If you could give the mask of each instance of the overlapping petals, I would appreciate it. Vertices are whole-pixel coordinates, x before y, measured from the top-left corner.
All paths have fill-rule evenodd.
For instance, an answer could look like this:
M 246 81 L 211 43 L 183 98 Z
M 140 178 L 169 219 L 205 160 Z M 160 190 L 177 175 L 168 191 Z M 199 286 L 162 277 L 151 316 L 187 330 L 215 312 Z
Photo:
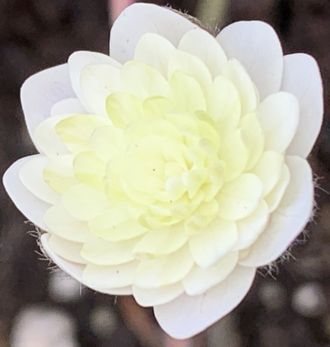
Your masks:
M 68 64 L 42 72 L 30 78 L 22 87 L 22 103 L 31 137 L 40 154 L 22 159 L 12 165 L 5 174 L 4 181 L 8 193 L 25 216 L 46 232 L 41 238 L 43 249 L 59 267 L 92 289 L 114 295 L 133 295 L 141 306 L 155 306 L 155 315 L 163 329 L 174 337 L 185 338 L 200 332 L 233 309 L 244 297 L 252 283 L 257 267 L 270 263 L 281 255 L 309 221 L 313 205 L 313 182 L 311 170 L 305 158 L 312 147 L 320 127 L 323 109 L 321 80 L 316 63 L 307 55 L 283 56 L 279 40 L 271 27 L 261 22 L 238 22 L 224 28 L 216 38 L 171 9 L 145 4 L 135 4 L 126 9 L 113 26 L 110 44 L 110 56 L 91 52 L 76 52 L 69 59 Z M 301 78 L 305 68 L 309 78 Z

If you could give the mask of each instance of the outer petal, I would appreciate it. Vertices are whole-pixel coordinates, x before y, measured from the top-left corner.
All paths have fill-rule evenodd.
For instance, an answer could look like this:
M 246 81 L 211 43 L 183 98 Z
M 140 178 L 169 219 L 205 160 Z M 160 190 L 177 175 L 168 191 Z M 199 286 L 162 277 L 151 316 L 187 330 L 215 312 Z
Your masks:
M 258 89 L 262 99 L 268 95 L 279 90 L 281 82 L 283 66 L 283 55 L 281 45 L 277 35 L 271 26 L 266 23 L 259 21 L 241 21 L 232 24 L 224 28 L 219 34 L 217 38 L 223 48 L 228 58 L 236 58 L 244 65 Z
M 269 224 L 267 228 L 256 242 L 251 248 L 249 255 L 240 262 L 242 265 L 256 267 L 262 266 L 270 263 L 280 256 L 303 229 L 311 217 L 314 202 L 313 193 L 313 179 L 311 169 L 307 162 L 299 157 L 287 157 L 287 164 L 290 171 L 291 177 L 289 185 L 277 210 L 273 213 Z
M 79 100 L 80 99 L 74 98 L 68 98 L 60 101 L 53 105 L 51 109 L 51 115 L 53 116 L 60 115 L 64 115 L 78 113 L 82 114 L 87 113 L 85 109 Z
M 65 260 L 55 253 L 49 242 L 49 234 L 46 233 L 41 236 L 40 240 L 42 249 L 45 254 L 50 257 L 53 262 L 62 270 L 81 283 L 85 285 L 82 277 L 85 266 L 80 264 L 73 263 Z M 90 288 L 106 294 L 113 295 L 128 295 L 132 294 L 131 287 L 111 288 L 101 288 L 103 289 L 98 288 L 96 289 L 90 286 Z
M 43 221 L 43 217 L 46 211 L 50 206 L 50 205 L 40 200 L 34 195 L 24 186 L 19 177 L 19 173 L 21 169 L 27 162 L 31 160 L 35 156 L 30 156 L 19 159 L 8 168 L 3 177 L 3 183 L 6 190 L 8 194 L 16 206 L 27 219 L 28 219 L 38 227 L 42 229 L 46 230 L 46 227 Z
M 63 64 L 39 72 L 29 77 L 23 84 L 21 88 L 21 101 L 27 127 L 30 135 L 33 141 L 34 131 L 39 124 L 51 114 L 51 109 L 54 104 L 60 100 L 74 96 L 69 77 L 68 66 L 67 64 Z
M 168 8 L 151 4 L 137 3 L 126 8 L 121 14 L 112 26 L 110 42 L 110 52 L 112 57 L 123 63 L 133 58 L 135 49 L 139 40 L 144 33 L 155 33 L 165 37 L 173 44 L 177 46 L 183 34 L 192 29 L 198 27 L 182 15 Z
M 314 58 L 305 54 L 292 54 L 284 57 L 284 72 L 281 89 L 290 92 L 296 96 L 300 104 L 300 118 L 297 132 L 293 140 L 288 149 L 288 154 L 306 157 L 311 150 L 314 144 L 321 127 L 323 116 L 323 93 L 322 82 L 318 65 Z
M 82 96 L 80 82 L 80 76 L 82 71 L 87 65 L 104 64 L 109 64 L 115 66 L 119 66 L 119 64 L 113 59 L 107 55 L 100 53 L 96 52 L 84 51 L 77 51 L 70 55 L 68 62 L 70 78 L 72 85 L 72 87 L 75 93 L 80 99 L 82 102 Z
M 184 291 L 183 287 L 181 283 L 176 283 L 168 286 L 164 286 L 157 288 L 153 288 L 149 289 L 137 287 L 138 286 L 133 286 L 133 293 L 134 297 L 138 304 L 142 306 L 147 307 L 164 304 L 173 300 L 183 293 Z
M 202 295 L 196 296 L 189 296 L 185 294 L 167 304 L 154 307 L 155 317 L 162 328 L 171 336 L 178 339 L 185 339 L 197 334 L 205 329 L 227 314 L 237 306 L 244 297 L 252 284 L 255 274 L 255 269 L 242 267 L 238 266 L 234 271 L 227 279 L 217 286 L 211 289 Z
M 49 160 L 44 156 L 40 155 L 36 155 L 31 157 L 31 159 L 27 163 L 23 165 L 19 173 L 20 180 L 28 190 L 41 200 L 52 205 L 58 201 L 59 197 L 45 182 L 43 178 L 43 171 Z

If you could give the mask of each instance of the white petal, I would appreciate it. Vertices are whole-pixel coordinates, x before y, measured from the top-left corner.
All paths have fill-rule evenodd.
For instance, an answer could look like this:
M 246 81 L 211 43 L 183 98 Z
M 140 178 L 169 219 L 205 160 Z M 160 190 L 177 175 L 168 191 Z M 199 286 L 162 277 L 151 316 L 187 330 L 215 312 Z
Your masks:
M 8 194 L 16 206 L 25 217 L 38 227 L 42 229 L 46 230 L 46 227 L 43 221 L 43 217 L 46 211 L 50 206 L 50 205 L 44 202 L 39 199 L 34 195 L 24 186 L 19 177 L 19 173 L 22 167 L 34 157 L 30 157 L 32 156 L 19 159 L 8 168 L 3 177 L 3 183 L 6 190 Z
M 289 168 L 291 176 L 289 185 L 277 210 L 273 212 L 269 225 L 256 242 L 251 248 L 249 255 L 241 261 L 241 265 L 256 267 L 268 264 L 280 256 L 305 227 L 310 218 L 312 213 L 314 200 L 313 195 L 314 191 L 312 174 L 310 166 L 305 160 L 298 157 L 287 157 L 287 164 Z
M 133 59 L 147 64 L 161 71 L 164 76 L 166 76 L 168 63 L 170 57 L 175 48 L 166 38 L 157 34 L 153 33 L 147 33 L 142 36 L 137 45 Z
M 86 106 L 82 97 L 80 82 L 80 76 L 82 71 L 87 65 L 104 64 L 109 64 L 115 66 L 119 66 L 119 64 L 113 59 L 107 55 L 100 53 L 96 52 L 84 51 L 77 51 L 70 55 L 68 62 L 70 78 L 72 85 L 72 87 L 75 93 L 83 103 L 86 108 Z
M 188 295 L 198 295 L 202 294 L 210 288 L 216 285 L 225 279 L 232 272 L 236 265 L 238 260 L 238 252 L 231 252 L 222 258 L 215 264 L 207 268 L 202 268 L 195 266 L 186 277 L 182 280 L 185 290 Z
M 114 92 L 120 91 L 121 89 L 120 69 L 110 64 L 102 64 L 92 65 L 90 64 L 81 71 L 80 78 L 80 84 L 81 94 L 80 99 L 88 111 L 89 111 L 98 115 L 107 115 L 106 106 L 106 100 L 109 95 Z
M 269 219 L 269 210 L 266 203 L 262 200 L 259 205 L 253 213 L 246 218 L 241 220 L 237 223 L 238 231 L 238 241 L 235 246 L 234 250 L 241 250 L 246 248 L 250 246 L 258 237 L 264 230 L 266 226 Z
M 142 35 L 146 33 L 156 33 L 166 38 L 175 46 L 177 46 L 183 34 L 197 26 L 188 20 L 188 19 L 169 8 L 159 6 L 152 4 L 137 3 L 126 8 L 117 19 L 112 26 L 110 40 L 110 55 L 119 61 L 123 63 L 129 60 L 133 59 L 136 46 Z
M 43 171 L 49 160 L 44 156 L 40 155 L 36 155 L 31 157 L 31 159 L 24 164 L 21 169 L 19 173 L 19 178 L 26 188 L 38 198 L 43 201 L 50 204 L 54 204 L 58 201 L 59 197 L 45 182 L 43 178 Z
M 74 98 L 67 98 L 55 103 L 51 109 L 51 116 L 52 116 L 77 113 L 86 113 L 85 109 L 79 100 L 80 99 Z
M 61 257 L 54 251 L 49 242 L 49 234 L 46 233 L 42 235 L 40 239 L 42 251 L 62 270 L 68 274 L 79 282 L 87 286 L 86 282 L 85 284 L 82 277 L 83 275 L 83 271 L 85 267 L 84 265 L 73 263 L 66 260 Z M 111 288 L 104 288 L 100 289 L 100 288 L 95 289 L 93 286 L 89 286 L 92 289 L 106 294 L 113 295 L 128 295 L 132 294 L 131 287 Z
M 69 115 L 59 115 L 53 116 L 48 118 L 40 123 L 37 127 L 34 132 L 34 142 L 36 147 L 39 152 L 45 154 L 49 157 L 53 155 L 57 156 L 60 154 L 68 154 L 69 152 L 67 148 L 56 133 L 55 126 L 62 120 L 71 116 Z
M 284 56 L 284 71 L 281 89 L 295 95 L 300 103 L 300 118 L 298 128 L 295 136 L 288 149 L 288 154 L 306 157 L 312 149 L 320 130 L 323 117 L 323 91 L 322 82 L 318 65 L 314 58 L 306 54 L 292 54 Z
M 49 117 L 51 113 L 51 109 L 54 104 L 60 100 L 74 96 L 69 77 L 68 64 L 64 64 L 44 70 L 33 75 L 24 82 L 21 88 L 21 101 L 27 127 L 30 135 L 33 141 L 34 129 L 45 119 Z
M 183 293 L 184 291 L 183 287 L 181 283 L 177 283 L 168 286 L 164 286 L 157 288 L 148 289 L 135 286 L 133 286 L 133 293 L 134 297 L 138 304 L 144 307 L 149 307 L 164 304 L 173 300 Z
M 83 275 L 83 282 L 92 288 L 96 288 L 97 291 L 103 288 L 120 288 L 130 286 L 134 281 L 136 273 L 137 262 L 133 262 L 111 266 L 99 266 L 91 264 L 88 264 L 84 270 Z
M 66 260 L 74 263 L 81 264 L 85 264 L 86 260 L 83 259 L 80 254 L 82 244 L 66 240 L 53 234 L 52 236 L 51 234 L 48 241 L 51 248 L 60 256 Z
M 264 132 L 265 140 L 265 150 L 274 150 L 279 152 L 283 152 L 287 149 L 295 134 L 296 133 L 299 120 L 299 105 L 297 100 L 294 95 L 286 92 L 280 92 L 271 95 L 261 102 L 257 110 L 257 116 Z
M 191 54 L 195 55 L 201 59 L 207 66 L 214 77 L 218 76 L 221 72 L 223 66 L 227 60 L 224 52 L 222 48 L 215 38 L 215 37 L 210 34 L 206 31 L 197 27 L 196 29 L 190 31 L 185 34 L 180 41 L 178 48 Z
M 234 222 L 229 222 L 218 219 L 210 224 L 207 229 L 192 237 L 189 242 L 190 250 L 193 258 L 196 264 L 201 267 L 206 268 L 214 264 L 231 250 L 235 244 L 238 238 L 236 226 Z
M 224 50 L 228 58 L 234 58 L 240 61 L 247 70 L 258 89 L 261 99 L 279 90 L 281 82 L 283 66 L 283 55 L 281 45 L 277 35 L 271 26 L 266 23 L 259 21 L 241 21 L 232 24 L 224 28 L 219 34 L 217 38 Z
M 168 334 L 174 338 L 179 339 L 183 339 L 191 337 L 202 331 L 226 315 L 236 307 L 242 300 L 248 291 L 253 281 L 255 274 L 255 269 L 249 268 L 245 268 L 238 266 L 228 278 L 217 286 L 211 289 L 202 295 L 196 296 L 189 296 L 185 294 L 166 304 L 154 307 L 155 316 L 162 329 Z
M 144 288 L 155 288 L 170 285 L 176 283 L 181 280 L 186 276 L 193 266 L 193 262 L 188 247 L 185 246 L 176 252 L 169 255 L 150 258 L 142 258 L 138 266 L 135 285 Z

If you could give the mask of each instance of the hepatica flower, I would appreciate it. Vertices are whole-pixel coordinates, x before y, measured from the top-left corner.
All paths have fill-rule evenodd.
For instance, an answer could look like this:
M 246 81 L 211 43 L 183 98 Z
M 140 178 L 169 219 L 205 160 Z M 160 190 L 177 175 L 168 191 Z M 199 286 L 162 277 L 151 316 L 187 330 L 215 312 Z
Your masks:
M 44 251 L 59 267 L 85 285 L 99 292 L 116 295 L 133 295 L 140 305 L 154 308 L 156 318 L 163 329 L 173 337 L 184 338 L 197 334 L 232 310 L 244 298 L 252 283 L 257 269 L 277 259 L 304 228 L 311 215 L 313 207 L 313 181 L 311 169 L 305 158 L 309 153 L 319 132 L 323 113 L 322 86 L 318 67 L 313 58 L 304 54 L 292 54 L 284 56 L 277 35 L 268 24 L 256 21 L 238 22 L 225 27 L 216 38 L 182 15 L 167 8 L 140 3 L 128 7 L 113 25 L 110 42 L 110 55 L 84 51 L 72 53 L 67 63 L 38 73 L 29 78 L 22 87 L 21 97 L 28 130 L 39 154 L 20 159 L 9 168 L 4 177 L 5 186 L 12 199 L 24 215 L 44 232 L 41 237 L 41 244 Z

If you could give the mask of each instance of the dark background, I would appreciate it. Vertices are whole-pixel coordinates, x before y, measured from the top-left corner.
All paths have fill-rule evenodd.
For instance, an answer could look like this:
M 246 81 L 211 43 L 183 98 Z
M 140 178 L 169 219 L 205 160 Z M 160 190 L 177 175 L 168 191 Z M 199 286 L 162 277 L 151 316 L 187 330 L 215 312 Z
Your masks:
M 292 256 L 286 263 L 280 264 L 268 274 L 267 269 L 261 272 L 246 299 L 232 314 L 208 331 L 195 346 L 234 347 L 330 347 L 330 197 L 326 191 L 330 191 L 329 91 L 330 67 L 330 0 L 232 0 L 225 18 L 225 23 L 245 19 L 262 19 L 273 25 L 280 36 L 285 53 L 303 52 L 312 54 L 320 64 L 325 90 L 325 118 L 320 138 L 310 157 L 310 161 L 317 179 L 317 211 L 314 222 L 307 227 L 308 232 L 301 236 L 291 252 Z M 160 346 L 147 336 L 143 338 L 125 317 L 125 309 L 113 297 L 97 294 L 84 288 L 77 291 L 77 285 L 62 277 L 50 269 L 50 264 L 40 260 L 35 239 L 29 233 L 33 228 L 16 209 L 0 185 L 0 347 L 78 347 L 138 347 Z M 23 81 L 30 75 L 42 69 L 65 62 L 73 51 L 84 49 L 107 52 L 109 23 L 107 0 L 0 0 L 0 176 L 15 159 L 35 152 L 25 128 L 19 101 L 19 88 Z M 57 314 L 56 322 L 62 322 L 75 343 L 67 345 L 61 342 L 48 345 L 36 342 L 43 329 L 37 324 L 33 326 L 34 317 L 48 317 L 52 312 Z M 191 14 L 195 14 L 197 0 L 168 1 L 174 8 L 187 10 Z M 14 341 L 25 330 L 30 334 L 22 345 Z M 137 325 L 144 325 L 142 314 L 136 313 Z M 134 305 L 126 304 L 127 311 L 134 310 Z M 51 323 L 54 332 L 61 324 Z

